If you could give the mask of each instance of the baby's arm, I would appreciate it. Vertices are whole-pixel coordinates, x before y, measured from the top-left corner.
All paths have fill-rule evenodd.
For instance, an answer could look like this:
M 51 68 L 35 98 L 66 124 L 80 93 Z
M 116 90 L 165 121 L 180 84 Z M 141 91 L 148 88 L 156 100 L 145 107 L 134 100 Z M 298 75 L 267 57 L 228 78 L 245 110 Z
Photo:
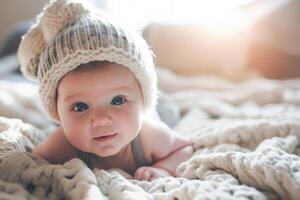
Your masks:
M 139 179 L 143 179 L 150 180 L 157 177 L 162 176 L 174 176 L 178 165 L 192 156 L 193 150 L 190 142 L 189 141 L 173 131 L 171 129 L 161 122 L 151 121 L 146 121 L 142 128 L 143 132 L 141 138 L 143 147 L 145 152 L 151 151 L 151 156 L 154 161 L 153 167 L 142 167 L 137 170 L 135 174 L 135 178 Z
M 68 160 L 77 156 L 76 151 L 74 147 L 69 143 L 65 137 L 64 133 L 62 129 L 63 128 L 59 128 L 47 138 L 45 140 L 32 150 L 33 155 L 34 154 L 42 157 L 52 164 L 62 164 Z

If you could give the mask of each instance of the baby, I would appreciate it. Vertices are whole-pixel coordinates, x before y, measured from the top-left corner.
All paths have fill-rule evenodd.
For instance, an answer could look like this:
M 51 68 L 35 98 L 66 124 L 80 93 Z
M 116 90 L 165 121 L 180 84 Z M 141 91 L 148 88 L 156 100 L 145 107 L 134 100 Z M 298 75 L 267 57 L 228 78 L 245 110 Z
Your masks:
M 83 3 L 72 0 L 57 0 L 46 6 L 41 14 L 37 16 L 37 21 L 23 37 L 18 52 L 23 74 L 28 78 L 38 80 L 40 97 L 46 112 L 60 125 L 56 131 L 34 149 L 32 153 L 40 156 L 52 163 L 63 163 L 68 160 L 76 157 L 85 161 L 89 167 L 102 169 L 119 168 L 133 175 L 134 178 L 141 180 L 150 180 L 160 177 L 176 175 L 176 166 L 192 156 L 192 148 L 189 142 L 171 130 L 161 122 L 148 116 L 149 111 L 154 108 L 157 97 L 157 80 L 152 58 L 152 54 L 144 40 L 139 36 L 132 33 L 114 23 Z

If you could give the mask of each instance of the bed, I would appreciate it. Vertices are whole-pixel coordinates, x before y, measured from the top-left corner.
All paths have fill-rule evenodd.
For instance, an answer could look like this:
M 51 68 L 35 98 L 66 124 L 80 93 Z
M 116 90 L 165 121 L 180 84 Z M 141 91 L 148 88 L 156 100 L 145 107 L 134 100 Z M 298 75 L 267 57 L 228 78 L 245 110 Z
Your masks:
M 188 138 L 192 141 L 194 152 L 192 158 L 178 166 L 177 171 L 178 177 L 159 178 L 150 182 L 134 180 L 131 176 L 118 169 L 112 169 L 108 171 L 97 169 L 89 169 L 84 162 L 78 159 L 73 159 L 61 165 L 52 165 L 43 159 L 30 153 L 31 149 L 46 137 L 55 126 L 45 117 L 39 106 L 36 85 L 20 81 L 0 80 L 0 199 L 136 199 L 157 199 L 161 200 L 192 199 L 299 199 L 300 191 L 300 79 L 272 80 L 258 76 L 236 82 L 217 76 L 202 75 L 191 77 L 176 74 L 170 70 L 163 68 L 157 68 L 159 79 L 159 86 L 162 92 L 161 98 L 165 104 L 159 103 L 159 108 L 166 121 L 174 130 Z M 173 116 L 172 120 L 167 121 L 166 116 Z

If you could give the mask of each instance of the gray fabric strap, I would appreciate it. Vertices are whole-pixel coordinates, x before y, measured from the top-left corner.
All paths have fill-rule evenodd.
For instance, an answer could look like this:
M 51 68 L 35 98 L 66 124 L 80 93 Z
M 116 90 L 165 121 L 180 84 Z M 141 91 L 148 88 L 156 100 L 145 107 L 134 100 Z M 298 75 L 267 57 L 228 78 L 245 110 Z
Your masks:
M 151 164 L 145 160 L 143 150 L 140 143 L 139 134 L 131 143 L 132 150 L 134 158 L 137 168 L 144 166 L 147 166 Z

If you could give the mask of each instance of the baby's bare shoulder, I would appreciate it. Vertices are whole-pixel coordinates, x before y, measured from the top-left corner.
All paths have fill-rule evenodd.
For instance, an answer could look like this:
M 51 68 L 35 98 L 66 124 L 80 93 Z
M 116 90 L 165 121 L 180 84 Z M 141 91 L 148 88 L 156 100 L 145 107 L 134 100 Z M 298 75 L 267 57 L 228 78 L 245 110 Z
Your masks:
M 156 158 L 160 158 L 166 156 L 172 152 L 180 148 L 189 144 L 190 142 L 179 134 L 169 128 L 167 125 L 160 121 L 153 119 L 148 119 L 148 118 L 144 120 L 140 134 L 141 142 L 142 145 L 145 152 L 150 153 L 152 157 Z
M 181 139 L 185 140 L 182 136 L 167 126 L 166 124 L 159 120 L 150 118 L 145 118 L 143 122 L 141 130 L 141 134 L 143 138 L 151 139 L 155 139 L 159 138 L 164 139 Z
M 35 148 L 33 149 L 32 153 L 40 156 L 47 160 L 49 162 L 53 164 L 61 164 L 68 160 L 72 158 L 77 157 L 77 153 L 75 148 L 70 144 L 66 138 L 62 129 L 63 128 L 58 128 L 56 131 L 51 134 L 41 143 Z
M 158 138 L 160 138 L 164 135 L 166 137 L 171 137 L 169 127 L 162 122 L 158 120 L 149 118 L 145 118 L 143 121 L 142 127 L 140 133 L 140 137 L 141 139 L 149 142 Z

